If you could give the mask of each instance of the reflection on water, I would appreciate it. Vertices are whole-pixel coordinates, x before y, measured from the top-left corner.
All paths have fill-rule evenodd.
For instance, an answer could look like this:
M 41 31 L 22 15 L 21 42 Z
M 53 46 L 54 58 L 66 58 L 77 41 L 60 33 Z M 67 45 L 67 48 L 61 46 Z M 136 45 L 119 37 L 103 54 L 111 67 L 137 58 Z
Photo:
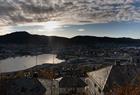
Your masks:
M 56 55 L 50 54 L 43 54 L 41 55 L 36 56 L 38 57 L 34 56 L 28 56 L 18 57 L 12 58 L 8 58 L 4 60 L 1 60 L 0 63 L 0 72 L 10 72 L 15 71 L 22 70 L 32 67 L 36 65 L 36 58 L 37 60 L 37 65 L 40 65 L 45 63 L 48 64 L 46 63 L 53 64 L 53 63 L 56 64 L 63 62 L 65 60 L 60 60 L 56 58 Z

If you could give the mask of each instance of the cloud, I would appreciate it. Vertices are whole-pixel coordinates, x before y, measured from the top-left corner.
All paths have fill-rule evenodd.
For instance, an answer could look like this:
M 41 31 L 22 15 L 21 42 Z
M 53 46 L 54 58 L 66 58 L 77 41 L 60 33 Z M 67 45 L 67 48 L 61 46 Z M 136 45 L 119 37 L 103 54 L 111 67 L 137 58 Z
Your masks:
M 85 31 L 85 29 L 78 29 L 79 32 L 81 32 Z
M 61 21 L 65 23 L 71 24 L 80 23 L 106 23 L 115 21 L 119 22 L 124 21 L 139 21 L 140 19 L 140 1 L 138 0 L 0 0 L 0 25 L 11 25 L 21 23 L 49 21 L 51 20 L 56 21 Z

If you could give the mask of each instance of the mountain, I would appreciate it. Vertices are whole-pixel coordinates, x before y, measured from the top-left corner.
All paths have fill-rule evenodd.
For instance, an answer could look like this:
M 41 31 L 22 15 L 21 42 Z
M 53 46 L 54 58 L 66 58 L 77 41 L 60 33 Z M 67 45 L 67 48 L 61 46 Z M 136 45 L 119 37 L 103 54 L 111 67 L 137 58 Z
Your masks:
M 140 46 L 140 39 L 123 38 L 114 38 L 104 37 L 88 36 L 77 36 L 72 38 L 68 38 L 52 36 L 36 35 L 29 34 L 28 32 L 24 31 L 19 31 L 21 32 L 16 32 L 9 34 L 1 36 L 0 37 L 0 44 L 26 44 L 43 45 L 50 45 L 54 46 L 69 45 L 83 45 L 100 46 Z
M 70 40 L 74 43 L 82 44 L 86 44 L 85 43 L 89 45 L 94 44 L 101 46 L 102 44 L 102 46 L 105 45 L 112 45 L 110 46 L 115 45 L 122 45 L 126 46 L 124 45 L 132 46 L 136 46 L 140 45 L 140 39 L 125 38 L 117 38 L 103 37 L 89 36 L 77 36 L 75 37 L 74 37 Z
M 23 31 L 18 31 L 20 32 L 16 32 L 9 34 L 5 34 L 7 35 L 0 36 L 0 44 L 32 44 L 39 45 L 37 44 L 43 45 L 41 44 L 45 45 L 46 43 L 46 45 L 50 44 L 67 43 L 65 42 L 69 39 L 61 37 L 50 36 L 38 35 L 34 35 L 27 33 L 29 32 Z

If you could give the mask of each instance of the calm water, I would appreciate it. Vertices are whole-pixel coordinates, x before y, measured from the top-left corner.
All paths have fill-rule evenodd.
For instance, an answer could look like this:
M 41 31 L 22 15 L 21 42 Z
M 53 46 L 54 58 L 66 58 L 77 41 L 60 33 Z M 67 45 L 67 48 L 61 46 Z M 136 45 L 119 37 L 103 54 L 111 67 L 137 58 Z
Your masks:
M 0 72 L 10 72 L 15 71 L 22 70 L 32 67 L 36 65 L 36 58 L 37 60 L 37 65 L 40 65 L 45 63 L 48 64 L 46 63 L 53 64 L 53 61 L 55 65 L 56 64 L 63 62 L 65 60 L 58 60 L 60 59 L 56 58 L 56 55 L 50 54 L 43 54 L 41 55 L 36 56 L 38 57 L 34 56 L 28 56 L 18 57 L 12 58 L 8 58 L 4 60 L 0 60 Z M 54 62 L 53 60 L 54 58 Z

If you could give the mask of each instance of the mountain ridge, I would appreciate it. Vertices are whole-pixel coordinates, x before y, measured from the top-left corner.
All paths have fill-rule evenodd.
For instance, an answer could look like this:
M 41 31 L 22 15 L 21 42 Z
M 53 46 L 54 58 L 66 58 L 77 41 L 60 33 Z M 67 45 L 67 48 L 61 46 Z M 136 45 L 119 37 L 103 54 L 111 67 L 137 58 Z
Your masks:
M 0 37 L 0 44 L 33 44 L 37 45 L 39 44 L 56 45 L 103 45 L 107 44 L 109 45 L 113 44 L 120 45 L 140 46 L 140 39 L 126 38 L 123 37 L 121 38 L 104 37 L 88 36 L 77 36 L 70 38 L 61 37 L 55 36 L 47 36 L 43 35 L 31 34 L 25 31 L 21 31 L 19 32 L 15 32 L 1 36 Z

